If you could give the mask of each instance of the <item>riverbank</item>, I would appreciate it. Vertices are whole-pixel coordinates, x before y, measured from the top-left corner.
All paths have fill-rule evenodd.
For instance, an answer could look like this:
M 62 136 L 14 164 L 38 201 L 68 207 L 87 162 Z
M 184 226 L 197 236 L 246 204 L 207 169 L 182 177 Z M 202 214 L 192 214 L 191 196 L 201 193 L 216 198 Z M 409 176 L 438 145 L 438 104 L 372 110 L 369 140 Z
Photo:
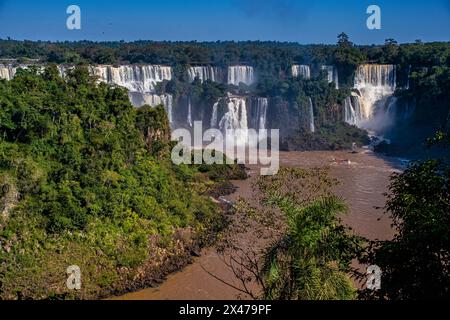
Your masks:
M 285 166 L 305 168 L 322 167 L 328 167 L 332 176 L 341 181 L 335 192 L 349 203 L 349 213 L 343 217 L 343 222 L 352 228 L 353 232 L 371 240 L 379 239 L 384 240 L 391 239 L 395 233 L 391 226 L 391 220 L 380 208 L 384 206 L 385 200 L 384 194 L 387 190 L 390 175 L 402 169 L 402 163 L 395 158 L 383 157 L 365 149 L 361 153 L 353 154 L 346 151 L 328 152 L 324 151 L 304 152 L 280 152 L 280 165 Z M 162 285 L 156 288 L 150 288 L 114 298 L 123 300 L 184 299 L 202 300 L 207 299 L 236 299 L 240 292 L 225 284 L 221 280 L 239 286 L 238 281 L 231 270 L 226 266 L 214 248 L 208 248 L 202 251 L 202 255 L 193 259 L 193 263 L 177 273 L 170 275 Z M 238 190 L 225 198 L 230 201 L 236 201 L 240 198 L 249 199 L 255 198 L 252 183 L 259 173 L 258 166 L 250 166 L 249 171 L 250 179 L 232 182 Z

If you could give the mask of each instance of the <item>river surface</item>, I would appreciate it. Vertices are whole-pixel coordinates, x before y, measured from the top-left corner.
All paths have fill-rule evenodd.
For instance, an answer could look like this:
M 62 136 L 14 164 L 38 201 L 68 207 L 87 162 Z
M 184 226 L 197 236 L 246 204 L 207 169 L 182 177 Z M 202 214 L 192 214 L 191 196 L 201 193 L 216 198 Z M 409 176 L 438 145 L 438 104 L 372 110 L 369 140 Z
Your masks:
M 392 238 L 395 233 L 391 226 L 391 220 L 381 209 L 385 204 L 385 198 L 384 194 L 387 190 L 390 174 L 402 170 L 402 163 L 398 159 L 386 157 L 374 154 L 370 151 L 366 150 L 356 154 L 345 151 L 286 152 L 280 152 L 280 166 L 305 168 L 330 166 L 331 174 L 341 182 L 335 191 L 338 195 L 345 199 L 349 206 L 349 213 L 342 218 L 343 222 L 352 228 L 354 232 L 369 239 L 387 240 Z M 203 249 L 202 255 L 194 259 L 193 263 L 177 273 L 170 275 L 164 283 L 158 288 L 149 288 L 122 296 L 116 299 L 131 300 L 161 300 L 168 299 L 191 300 L 232 300 L 238 297 L 239 291 L 221 282 L 218 278 L 239 287 L 234 275 L 219 257 L 214 248 Z M 230 200 L 236 200 L 240 197 L 248 199 L 252 198 L 252 183 L 259 174 L 259 168 L 254 166 L 249 169 L 250 178 L 242 181 L 233 181 L 238 189 L 235 193 L 226 198 Z M 240 296 L 244 299 L 248 296 Z M 209 274 L 214 274 L 217 278 Z

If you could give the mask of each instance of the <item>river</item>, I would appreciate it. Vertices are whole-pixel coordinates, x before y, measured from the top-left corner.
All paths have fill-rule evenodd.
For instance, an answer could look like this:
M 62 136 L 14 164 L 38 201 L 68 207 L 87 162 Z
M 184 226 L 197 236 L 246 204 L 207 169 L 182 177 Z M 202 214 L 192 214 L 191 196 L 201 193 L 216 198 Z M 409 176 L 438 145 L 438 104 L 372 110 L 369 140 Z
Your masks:
M 280 165 L 284 166 L 305 168 L 329 166 L 332 176 L 338 179 L 341 183 L 336 188 L 335 192 L 349 203 L 349 213 L 341 219 L 344 223 L 352 228 L 354 232 L 369 239 L 389 240 L 394 236 L 394 231 L 391 226 L 391 220 L 381 209 L 385 204 L 385 198 L 384 194 L 387 190 L 390 174 L 402 170 L 402 163 L 398 159 L 380 156 L 367 150 L 354 154 L 346 151 L 280 152 Z M 214 248 L 203 249 L 202 255 L 194 259 L 193 263 L 177 273 L 170 275 L 162 285 L 157 288 L 149 288 L 115 298 L 123 300 L 155 300 L 174 299 L 185 300 L 236 299 L 239 292 L 211 276 L 210 273 L 227 282 L 239 286 L 234 275 L 219 257 Z M 234 182 L 238 190 L 226 198 L 233 201 L 241 197 L 248 199 L 252 198 L 252 183 L 259 173 L 259 168 L 254 166 L 249 169 L 250 179 Z

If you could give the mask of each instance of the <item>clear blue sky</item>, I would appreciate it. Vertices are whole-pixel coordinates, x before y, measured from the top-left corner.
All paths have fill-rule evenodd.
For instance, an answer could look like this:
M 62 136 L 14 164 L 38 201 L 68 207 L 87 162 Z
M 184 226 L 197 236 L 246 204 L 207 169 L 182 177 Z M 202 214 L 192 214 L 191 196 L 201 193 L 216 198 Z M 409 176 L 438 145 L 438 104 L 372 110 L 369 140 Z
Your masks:
M 355 43 L 362 44 L 382 43 L 386 38 L 394 38 L 400 42 L 412 42 L 417 39 L 428 41 L 450 41 L 450 0 L 403 1 L 371 0 L 333 0 L 169 0 L 129 0 L 119 1 L 71 0 L 37 0 L 33 1 L 7 0 L 0 0 L 0 38 L 39 40 L 140 40 L 193 40 L 204 41 L 227 40 L 266 40 L 293 41 L 303 43 L 335 43 L 337 34 L 342 31 L 346 32 Z M 366 25 L 366 10 L 369 4 L 378 4 L 382 10 L 382 30 L 367 30 Z M 81 7 L 82 30 L 66 30 L 66 7 L 72 3 Z

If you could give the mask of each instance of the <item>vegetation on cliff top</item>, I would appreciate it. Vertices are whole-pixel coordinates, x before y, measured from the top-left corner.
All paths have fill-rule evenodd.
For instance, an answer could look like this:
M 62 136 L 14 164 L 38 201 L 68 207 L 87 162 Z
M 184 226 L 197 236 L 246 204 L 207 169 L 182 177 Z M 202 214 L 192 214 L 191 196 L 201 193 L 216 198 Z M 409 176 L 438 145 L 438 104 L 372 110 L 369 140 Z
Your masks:
M 165 270 L 170 270 L 170 259 L 189 255 L 189 249 L 202 243 L 212 229 L 220 227 L 222 213 L 206 192 L 210 184 L 208 177 L 192 166 L 174 166 L 168 157 L 170 131 L 164 108 L 133 108 L 124 89 L 96 83 L 85 68 L 77 68 L 62 80 L 56 68 L 49 67 L 41 75 L 35 70 L 20 70 L 15 78 L 9 82 L 0 79 L 0 181 L 2 210 L 0 220 L 0 298 L 42 298 L 53 297 L 92 298 L 130 289 L 130 282 L 143 285 L 151 283 L 150 277 L 162 277 Z M 81 291 L 69 291 L 66 287 L 66 267 L 77 264 L 81 268 L 83 285 Z M 227 166 L 224 170 L 240 170 L 235 166 Z

